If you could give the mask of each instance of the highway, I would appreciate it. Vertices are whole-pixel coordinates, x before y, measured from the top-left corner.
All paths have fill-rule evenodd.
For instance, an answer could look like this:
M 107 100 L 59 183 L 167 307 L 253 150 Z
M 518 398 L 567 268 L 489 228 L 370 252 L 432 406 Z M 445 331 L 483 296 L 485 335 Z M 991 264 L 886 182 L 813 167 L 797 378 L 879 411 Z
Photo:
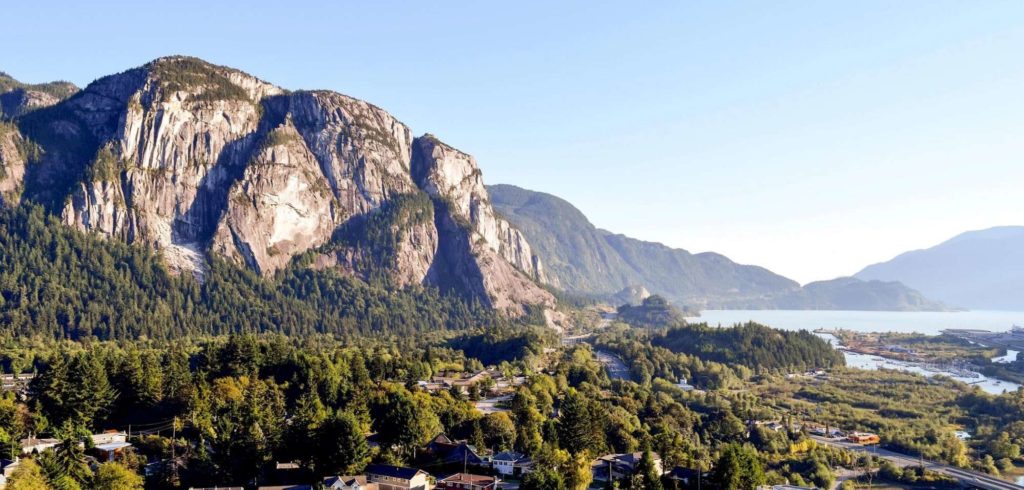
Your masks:
M 616 379 L 629 380 L 630 378 L 629 370 L 622 360 L 617 356 L 608 352 L 598 350 L 595 351 L 595 355 L 600 363 L 603 364 L 608 374 L 609 378 Z
M 923 460 L 923 465 L 925 469 L 950 476 L 965 484 L 988 490 L 1023 490 L 1024 486 L 992 476 L 970 470 L 967 470 L 928 460 Z M 849 442 L 844 439 L 831 439 L 819 436 L 811 436 L 814 440 L 822 444 L 858 452 L 871 454 L 890 461 L 900 467 L 921 465 L 922 461 L 917 457 L 895 452 L 878 447 L 865 446 Z

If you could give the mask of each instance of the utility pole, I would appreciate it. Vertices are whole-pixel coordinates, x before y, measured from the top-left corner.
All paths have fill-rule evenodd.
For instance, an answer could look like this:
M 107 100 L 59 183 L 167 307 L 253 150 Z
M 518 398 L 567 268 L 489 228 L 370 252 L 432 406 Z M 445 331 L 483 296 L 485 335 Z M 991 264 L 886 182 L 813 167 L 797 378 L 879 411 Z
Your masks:
M 176 440 L 176 433 L 177 417 L 174 417 L 172 421 L 171 459 L 172 470 L 173 480 L 176 485 L 178 481 L 178 470 L 176 462 L 175 452 Z

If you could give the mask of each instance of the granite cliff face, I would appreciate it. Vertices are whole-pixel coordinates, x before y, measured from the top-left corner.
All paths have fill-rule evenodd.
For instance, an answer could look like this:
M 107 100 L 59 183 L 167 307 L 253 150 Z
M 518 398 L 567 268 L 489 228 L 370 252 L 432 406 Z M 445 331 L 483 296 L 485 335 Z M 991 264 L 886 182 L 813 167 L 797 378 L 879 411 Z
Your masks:
M 494 215 L 476 161 L 429 136 L 414 140 L 410 129 L 378 106 L 328 91 L 290 92 L 236 70 L 185 57 L 170 57 L 97 80 L 65 101 L 21 115 L 0 136 L 0 159 L 7 176 L 0 180 L 0 192 L 41 203 L 69 225 L 132 243 L 142 243 L 158 249 L 173 268 L 202 275 L 208 257 L 214 256 L 243 265 L 269 277 L 290 264 L 295 256 L 312 253 L 314 267 L 332 267 L 368 279 L 385 279 L 395 285 L 430 284 L 460 292 L 515 316 L 537 307 L 554 307 L 554 298 L 537 283 L 544 281 L 543 267 L 520 232 Z M 30 145 L 38 145 L 38 154 L 24 156 Z
M 544 289 L 528 287 L 532 282 L 544 280 L 543 269 L 523 235 L 504 220 L 497 217 L 491 205 L 480 171 L 472 157 L 441 142 L 430 134 L 416 139 L 413 146 L 412 173 L 418 186 L 438 203 L 435 222 L 445 238 L 442 243 L 451 243 L 444 250 L 471 250 L 469 255 L 454 256 L 449 253 L 444 257 L 453 280 L 463 281 L 463 288 L 477 291 L 475 296 L 499 310 L 515 309 L 517 305 L 528 304 L 553 306 L 554 298 Z
M 482 174 L 473 157 L 449 146 L 429 134 L 416 139 L 414 146 L 412 172 L 417 184 L 430 195 L 446 202 L 452 219 L 468 226 L 481 246 L 500 256 L 506 261 L 541 282 L 547 282 L 541 265 L 523 234 L 503 219 L 497 217 L 490 202 L 487 189 L 484 185 Z

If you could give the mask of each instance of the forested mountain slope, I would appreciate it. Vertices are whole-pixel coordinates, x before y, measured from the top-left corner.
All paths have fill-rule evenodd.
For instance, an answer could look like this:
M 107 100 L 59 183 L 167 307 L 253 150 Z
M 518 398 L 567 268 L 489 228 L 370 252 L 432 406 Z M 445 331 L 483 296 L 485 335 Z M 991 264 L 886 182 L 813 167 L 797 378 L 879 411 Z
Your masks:
M 796 282 L 758 266 L 738 264 L 717 253 L 692 253 L 598 229 L 579 210 L 564 200 L 552 195 L 507 185 L 496 185 L 489 188 L 495 209 L 526 235 L 547 267 L 547 274 L 551 281 L 574 293 L 609 298 L 625 288 L 645 288 L 652 293 L 664 296 L 680 306 L 699 308 L 902 310 L 942 310 L 946 307 L 897 282 L 863 281 L 847 278 L 815 282 L 802 287 Z

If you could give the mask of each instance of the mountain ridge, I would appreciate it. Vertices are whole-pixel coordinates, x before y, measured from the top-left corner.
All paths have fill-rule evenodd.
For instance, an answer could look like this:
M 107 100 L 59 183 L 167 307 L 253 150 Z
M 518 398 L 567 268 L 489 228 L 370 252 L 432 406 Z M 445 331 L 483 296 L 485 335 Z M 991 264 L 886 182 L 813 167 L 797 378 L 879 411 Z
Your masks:
M 595 296 L 606 300 L 616 298 L 619 291 L 640 287 L 664 296 L 682 306 L 695 308 L 768 309 L 789 308 L 804 309 L 946 310 L 946 306 L 930 300 L 901 284 L 865 282 L 849 278 L 813 282 L 804 286 L 760 266 L 735 263 L 726 256 L 713 252 L 692 253 L 655 242 L 644 241 L 598 228 L 569 202 L 556 196 L 504 184 L 490 186 L 493 204 L 498 211 L 524 232 L 548 267 L 549 275 L 569 287 L 570 292 Z M 569 282 L 563 276 L 576 278 Z
M 185 56 L 168 56 L 97 80 L 63 99 L 53 98 L 11 118 L 0 133 L 0 204 L 15 206 L 24 201 L 39 203 L 69 226 L 157 249 L 170 267 L 202 277 L 207 259 L 213 255 L 270 277 L 300 257 L 314 255 L 310 263 L 319 268 L 334 268 L 363 279 L 376 278 L 397 287 L 420 283 L 454 291 L 515 317 L 555 308 L 555 299 L 543 286 L 543 266 L 522 234 L 494 214 L 476 160 L 431 136 L 414 136 L 408 126 L 373 104 L 332 91 L 287 90 L 236 69 Z M 373 243 L 352 234 L 373 232 Z
M 904 252 L 887 261 L 870 265 L 856 273 L 855 277 L 867 279 L 900 280 L 930 296 L 956 305 L 970 308 L 1024 311 L 1024 226 L 1008 225 L 964 232 L 931 247 Z

